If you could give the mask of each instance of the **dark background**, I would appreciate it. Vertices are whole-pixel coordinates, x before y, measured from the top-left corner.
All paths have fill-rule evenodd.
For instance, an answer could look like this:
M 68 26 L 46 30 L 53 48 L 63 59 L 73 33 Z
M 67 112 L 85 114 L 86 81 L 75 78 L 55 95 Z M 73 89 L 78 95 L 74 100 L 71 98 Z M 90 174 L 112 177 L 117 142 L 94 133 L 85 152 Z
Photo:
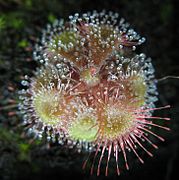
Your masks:
M 89 169 L 84 172 L 81 168 L 82 161 L 86 158 L 86 153 L 78 154 L 75 149 L 69 150 L 54 143 L 47 144 L 44 138 L 42 141 L 36 140 L 24 133 L 24 128 L 20 125 L 21 119 L 16 106 L 18 99 L 17 91 L 22 88 L 20 82 L 22 75 L 26 74 L 31 75 L 33 70 L 38 66 L 32 59 L 32 49 L 38 37 L 40 37 L 41 31 L 45 27 L 47 23 L 52 23 L 55 18 L 63 18 L 67 19 L 69 15 L 78 12 L 78 13 L 94 10 L 110 10 L 117 12 L 129 22 L 134 29 L 148 40 L 136 50 L 139 52 L 144 52 L 153 59 L 153 64 L 156 70 L 156 78 L 159 79 L 169 75 L 179 76 L 179 52 L 177 46 L 179 38 L 179 30 L 177 22 L 177 18 L 178 10 L 176 1 L 168 0 L 103 0 L 93 1 L 95 0 L 4 0 L 0 0 L 0 180 L 16 180 L 65 179 L 69 178 L 88 179 L 105 179 L 146 180 L 150 179 L 157 180 L 168 180 L 179 179 L 177 159 L 179 159 L 179 144 L 178 140 L 179 130 L 179 90 L 179 79 L 171 78 L 159 82 L 158 86 L 159 96 L 159 100 L 157 106 L 171 105 L 171 109 L 161 110 L 158 115 L 170 117 L 172 119 L 170 124 L 171 132 L 167 132 L 161 131 L 160 133 L 166 140 L 164 143 L 158 142 L 159 150 L 153 152 L 155 157 L 151 158 L 143 155 L 146 164 L 142 165 L 133 158 L 129 158 L 131 169 L 128 171 L 124 170 L 122 174 L 118 178 L 113 171 L 114 167 L 111 165 L 109 171 L 111 172 L 107 178 L 102 175 L 99 177 L 89 175 Z

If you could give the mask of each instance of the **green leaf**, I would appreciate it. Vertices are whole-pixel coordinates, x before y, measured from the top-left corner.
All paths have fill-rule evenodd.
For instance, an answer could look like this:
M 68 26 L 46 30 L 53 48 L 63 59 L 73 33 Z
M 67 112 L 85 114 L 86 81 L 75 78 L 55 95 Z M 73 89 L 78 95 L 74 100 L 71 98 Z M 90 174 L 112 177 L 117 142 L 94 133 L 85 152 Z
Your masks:
M 18 45 L 19 47 L 24 48 L 28 46 L 29 44 L 27 40 L 24 39 L 20 41 L 19 40 Z
M 51 24 L 52 23 L 56 20 L 55 14 L 54 16 L 51 12 L 48 16 L 48 20 Z

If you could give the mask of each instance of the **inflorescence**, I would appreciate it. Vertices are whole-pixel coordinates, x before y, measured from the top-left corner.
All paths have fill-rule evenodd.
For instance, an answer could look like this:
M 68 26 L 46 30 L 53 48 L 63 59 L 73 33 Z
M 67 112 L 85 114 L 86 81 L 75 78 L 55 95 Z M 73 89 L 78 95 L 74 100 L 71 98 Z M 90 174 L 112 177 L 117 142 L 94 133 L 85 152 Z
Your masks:
M 41 138 L 46 131 L 48 140 L 57 140 L 62 145 L 66 143 L 71 147 L 76 147 L 79 151 L 84 150 L 93 153 L 94 151 L 94 156 L 91 167 L 91 173 L 93 173 L 94 165 L 98 154 L 100 154 L 97 166 L 97 174 L 100 175 L 100 168 L 102 160 L 107 151 L 108 152 L 105 174 L 108 175 L 108 164 L 112 154 L 115 159 L 117 174 L 120 175 L 120 171 L 119 163 L 122 158 L 126 168 L 129 169 L 127 158 L 126 151 L 132 151 L 142 164 L 143 162 L 136 149 L 140 148 L 152 157 L 152 153 L 144 147 L 143 142 L 147 142 L 156 149 L 158 147 L 149 139 L 151 135 L 163 141 L 164 139 L 151 130 L 152 125 L 167 130 L 170 128 L 154 123 L 155 119 L 169 120 L 169 118 L 153 117 L 152 112 L 157 109 L 154 104 L 157 100 L 157 94 L 156 81 L 152 64 L 151 59 L 146 57 L 144 53 L 138 54 L 135 53 L 136 46 L 140 45 L 146 40 L 138 34 L 116 13 L 102 11 L 99 13 L 95 12 L 79 15 L 69 16 L 69 21 L 66 22 L 62 19 L 55 21 L 53 25 L 48 25 L 43 32 L 41 40 L 36 46 L 33 53 L 34 59 L 42 64 L 32 78 L 26 76 L 22 82 L 25 87 L 20 93 L 21 102 L 18 107 L 23 115 L 23 123 L 28 125 L 29 131 L 34 133 L 36 137 Z M 84 168 L 87 162 L 85 161 Z

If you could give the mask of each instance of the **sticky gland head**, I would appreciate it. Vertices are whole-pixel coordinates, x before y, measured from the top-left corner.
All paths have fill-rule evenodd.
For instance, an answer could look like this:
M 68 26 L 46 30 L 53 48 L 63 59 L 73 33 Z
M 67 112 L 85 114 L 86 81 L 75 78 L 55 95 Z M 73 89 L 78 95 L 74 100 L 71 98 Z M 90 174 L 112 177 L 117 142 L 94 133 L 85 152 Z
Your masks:
M 62 57 L 66 58 L 75 64 L 77 67 L 82 68 L 88 64 L 89 62 L 93 62 L 94 65 L 100 65 L 115 48 L 118 48 L 119 39 L 117 37 L 116 39 L 117 33 L 117 31 L 112 27 L 108 25 L 99 25 L 98 27 L 81 21 L 79 24 L 72 24 L 79 30 L 77 31 L 76 31 L 72 28 L 64 28 L 63 32 L 56 34 L 52 37 L 51 41 L 48 46 L 48 53 L 52 52 L 56 54 L 60 54 Z
M 90 32 L 89 34 L 88 47 L 91 53 L 91 57 L 90 57 L 95 65 L 100 66 L 103 62 L 108 56 L 110 53 L 111 55 L 112 50 L 117 49 L 118 43 L 117 45 L 117 41 L 119 43 L 118 39 L 116 38 L 117 34 L 117 32 L 114 27 L 112 27 L 108 25 L 100 25 L 98 26 L 89 26 Z
M 78 31 L 76 32 L 72 29 L 70 30 L 65 30 L 59 34 L 57 34 L 51 39 L 51 43 L 48 45 L 47 54 L 50 54 L 52 51 L 54 55 L 56 55 L 60 54 L 62 57 L 67 59 L 74 63 L 77 67 L 84 67 L 87 63 L 86 59 L 82 56 L 84 56 L 83 52 L 84 46 L 82 38 L 82 36 L 81 38 Z
M 55 35 L 51 37 L 51 41 L 50 41 L 46 50 L 47 55 L 52 54 L 52 56 L 54 56 L 61 55 L 62 57 L 67 59 L 74 63 L 77 67 L 82 67 L 87 64 L 86 63 L 85 59 L 82 63 L 82 61 L 77 61 L 78 58 L 82 56 L 82 47 L 80 43 L 81 39 L 78 33 L 79 32 L 76 32 L 72 29 L 63 29 L 65 30 L 59 33 L 60 34 L 55 34 Z
M 69 129 L 69 134 L 71 139 L 80 141 L 93 142 L 96 140 L 96 136 L 98 129 L 97 122 L 95 118 L 96 117 L 82 115 L 82 116 L 76 118 L 72 123 Z
M 124 85 L 125 89 L 124 88 L 124 93 L 126 97 L 126 103 L 128 103 L 130 107 L 131 106 L 137 108 L 143 106 L 145 104 L 145 100 L 147 89 L 146 84 L 143 77 L 139 74 L 140 75 L 135 75 L 128 77 L 130 78 L 125 79 Z M 128 102 L 130 101 L 130 105 Z
M 74 110 L 69 119 L 67 125 L 68 132 L 70 139 L 74 141 L 87 142 L 93 142 L 95 141 L 98 129 L 98 125 L 96 113 L 96 110 L 92 108 L 88 105 L 88 103 L 82 101 L 81 98 L 77 97 L 71 101 Z
M 37 115 L 42 122 L 47 125 L 58 125 L 61 119 L 60 118 L 61 115 L 64 114 L 64 109 L 63 105 L 64 103 L 64 99 L 59 93 L 54 90 L 48 90 L 46 91 L 42 91 L 35 96 L 33 102 L 34 109 Z
M 89 67 L 91 68 L 84 69 L 81 73 L 81 81 L 82 81 L 86 84 L 91 87 L 92 86 L 93 86 L 97 85 L 100 81 L 99 75 L 96 68 L 94 67 Z
M 60 42 L 65 46 L 68 47 L 70 47 L 70 44 L 72 48 L 76 43 L 77 39 L 75 32 L 71 31 L 65 31 L 60 34 L 61 35 L 56 36 L 56 39 L 55 40 L 57 45 L 59 41 Z
M 73 31 L 66 30 L 62 32 L 58 35 L 55 35 L 52 40 L 52 43 L 49 44 L 49 50 L 52 50 L 54 48 L 56 52 L 57 52 L 63 55 L 64 53 L 64 56 L 68 56 L 68 53 L 70 56 L 70 52 L 74 50 L 74 46 L 76 46 L 79 44 L 77 43 L 78 39 L 77 34 Z
M 95 65 L 100 65 L 102 61 L 107 58 L 107 56 L 111 54 L 113 50 L 120 51 L 124 47 L 134 47 L 141 44 L 145 41 L 145 38 L 141 37 L 134 30 L 130 28 L 128 23 L 122 18 L 119 18 L 119 15 L 115 13 L 111 13 L 99 12 L 101 13 L 93 12 L 95 13 L 84 14 L 80 17 L 77 13 L 73 16 L 69 16 L 69 21 L 65 23 L 63 19 L 55 21 L 53 25 L 48 25 L 46 30 L 44 32 L 39 46 L 36 46 L 36 50 L 34 53 L 34 59 L 41 61 L 42 57 L 51 54 L 52 56 L 56 56 L 59 54 L 73 62 L 80 67 L 83 67 L 84 64 L 88 63 L 87 57 L 93 61 Z M 50 50 L 47 52 L 46 50 Z
M 69 82 L 68 77 L 68 73 L 66 72 L 64 73 L 61 69 L 57 69 L 55 66 L 48 64 L 50 65 L 46 66 L 38 71 L 35 78 L 32 79 L 30 90 L 31 94 L 32 104 L 33 110 L 36 115 L 37 118 L 45 125 L 57 126 L 63 121 L 65 121 L 68 116 L 68 109 L 72 109 L 74 108 L 70 107 L 70 102 L 72 98 L 68 95 L 67 90 L 68 89 L 69 89 L 71 84 Z M 65 75 L 66 78 L 61 78 Z
M 102 113 L 100 113 L 100 119 L 99 117 L 100 124 L 99 137 L 105 141 L 106 140 L 112 141 L 118 138 L 122 135 L 124 135 L 131 130 L 134 125 L 135 116 L 133 112 L 128 109 L 123 107 L 122 108 L 120 104 L 118 105 L 105 105 L 102 110 Z

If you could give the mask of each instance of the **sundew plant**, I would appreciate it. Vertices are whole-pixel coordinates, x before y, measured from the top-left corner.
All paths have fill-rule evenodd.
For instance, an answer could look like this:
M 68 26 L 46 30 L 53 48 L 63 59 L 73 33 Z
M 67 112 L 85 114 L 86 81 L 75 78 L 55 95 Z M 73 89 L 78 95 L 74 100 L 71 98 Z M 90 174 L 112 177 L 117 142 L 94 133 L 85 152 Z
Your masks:
M 124 19 L 119 17 L 118 13 L 106 13 L 105 11 L 99 12 L 94 11 L 79 15 L 77 12 L 74 16 L 69 16 L 69 21 L 64 21 L 63 19 L 57 20 L 51 25 L 47 25 L 47 28 L 43 30 L 41 40 L 35 45 L 33 53 L 34 60 L 40 62 L 41 66 L 36 71 L 33 77 L 25 76 L 21 84 L 25 86 L 19 93 L 20 102 L 19 109 L 23 116 L 23 123 L 27 125 L 29 132 L 34 134 L 38 138 L 42 138 L 45 131 L 48 140 L 57 141 L 62 145 L 66 145 L 70 148 L 76 148 L 80 151 L 87 151 L 92 159 L 90 171 L 92 175 L 94 171 L 99 175 L 101 170 L 102 161 L 105 161 L 105 175 L 108 176 L 109 163 L 110 159 L 114 157 L 116 164 L 116 171 L 119 176 L 123 165 L 128 170 L 129 169 L 128 158 L 128 151 L 134 154 L 141 163 L 145 163 L 144 162 L 139 152 L 144 151 L 150 156 L 154 155 L 147 149 L 146 144 L 156 149 L 159 147 L 151 140 L 154 138 L 164 141 L 163 137 L 159 136 L 157 132 L 152 130 L 152 126 L 165 130 L 169 130 L 168 126 L 163 126 L 155 122 L 159 119 L 167 122 L 170 118 L 160 117 L 155 117 L 152 115 L 153 111 L 169 107 L 170 106 L 155 108 L 158 93 L 156 85 L 157 81 L 154 75 L 154 68 L 150 59 L 144 53 L 136 54 L 135 49 L 144 42 L 145 38 L 136 33 Z M 89 163 L 87 158 L 83 165 L 83 169 Z

